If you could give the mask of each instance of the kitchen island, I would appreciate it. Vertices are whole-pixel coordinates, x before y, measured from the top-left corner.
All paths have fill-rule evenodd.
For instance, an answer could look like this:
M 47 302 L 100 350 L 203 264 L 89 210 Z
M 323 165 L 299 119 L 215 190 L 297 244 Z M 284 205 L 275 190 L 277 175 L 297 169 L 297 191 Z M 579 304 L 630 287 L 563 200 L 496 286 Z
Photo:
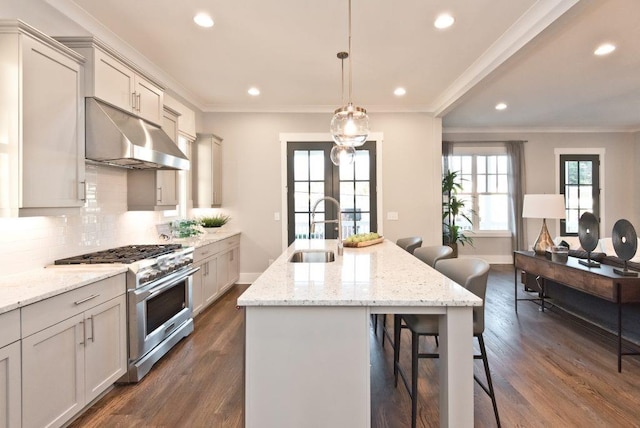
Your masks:
M 440 341 L 440 426 L 473 427 L 473 382 L 472 307 L 482 305 L 482 300 L 389 241 L 363 248 L 345 248 L 342 256 L 335 255 L 335 261 L 324 263 L 293 263 L 289 261 L 295 252 L 310 250 L 336 250 L 337 242 L 333 240 L 297 240 L 238 298 L 238 305 L 245 308 L 245 426 L 249 428 L 262 426 L 293 427 L 369 427 L 371 419 L 370 398 L 370 339 L 369 315 L 374 314 L 425 313 L 439 315 Z

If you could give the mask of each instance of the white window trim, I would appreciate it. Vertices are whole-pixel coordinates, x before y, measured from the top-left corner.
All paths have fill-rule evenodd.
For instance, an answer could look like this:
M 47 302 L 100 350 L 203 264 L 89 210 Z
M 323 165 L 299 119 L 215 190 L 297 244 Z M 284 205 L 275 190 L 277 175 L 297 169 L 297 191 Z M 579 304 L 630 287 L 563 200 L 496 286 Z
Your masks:
M 464 146 L 454 147 L 452 154 L 454 156 L 476 156 L 507 155 L 507 151 L 505 146 L 484 146 L 462 145 Z M 508 237 L 512 237 L 512 232 L 508 229 L 503 230 L 476 230 L 468 231 L 470 236 L 474 238 L 485 238 Z M 477 194 L 471 196 L 476 199 Z
M 600 208 L 599 212 L 600 220 L 600 228 L 602 229 L 602 225 L 606 224 L 605 201 L 606 200 L 605 196 L 605 173 L 604 169 L 605 161 L 605 148 L 554 148 L 555 164 L 555 187 L 554 191 L 559 193 L 560 181 L 560 155 L 598 155 L 599 159 L 599 169 L 598 169 L 600 184 Z M 556 231 L 560 232 L 560 219 L 555 220 Z M 600 234 L 602 238 L 602 230 L 599 230 Z
M 287 195 L 287 144 L 290 142 L 327 142 L 334 141 L 330 133 L 280 133 L 279 136 L 281 147 L 281 233 L 282 252 L 288 247 L 288 232 L 287 228 L 288 222 Z M 369 133 L 367 141 L 375 141 L 376 145 L 376 180 L 377 210 L 378 214 L 377 223 L 378 234 L 383 235 L 383 223 L 382 219 L 383 207 L 383 196 L 382 191 L 383 187 L 382 176 L 382 145 L 384 138 L 383 133 L 379 132 Z

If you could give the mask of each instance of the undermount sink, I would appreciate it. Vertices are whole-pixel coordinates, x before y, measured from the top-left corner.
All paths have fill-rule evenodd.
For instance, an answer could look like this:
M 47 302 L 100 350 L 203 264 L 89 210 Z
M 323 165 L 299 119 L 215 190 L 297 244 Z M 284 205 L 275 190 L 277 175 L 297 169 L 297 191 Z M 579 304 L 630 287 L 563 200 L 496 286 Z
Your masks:
M 293 263 L 326 263 L 335 261 L 335 254 L 333 251 L 321 250 L 299 250 L 294 252 L 289 261 Z

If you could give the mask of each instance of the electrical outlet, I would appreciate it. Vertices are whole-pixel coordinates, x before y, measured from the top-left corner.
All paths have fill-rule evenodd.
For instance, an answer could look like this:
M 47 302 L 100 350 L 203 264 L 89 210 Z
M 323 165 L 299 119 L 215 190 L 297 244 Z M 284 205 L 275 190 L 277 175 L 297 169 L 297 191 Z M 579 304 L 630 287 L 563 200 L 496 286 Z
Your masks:
M 280 212 L 274 212 L 274 221 L 280 221 L 281 217 L 280 216 Z

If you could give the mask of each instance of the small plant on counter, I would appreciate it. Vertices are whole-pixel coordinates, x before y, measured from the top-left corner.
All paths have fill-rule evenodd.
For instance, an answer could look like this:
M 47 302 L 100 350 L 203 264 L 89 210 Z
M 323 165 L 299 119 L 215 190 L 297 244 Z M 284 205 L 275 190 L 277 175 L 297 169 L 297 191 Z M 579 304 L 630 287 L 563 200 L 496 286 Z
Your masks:
M 212 216 L 204 216 L 199 218 L 200 226 L 207 228 L 211 228 L 220 227 L 226 224 L 230 220 L 230 216 L 222 214 L 217 214 Z
M 194 237 L 204 232 L 199 228 L 200 224 L 197 220 L 180 219 L 178 220 L 174 220 L 171 224 L 172 233 L 175 238 L 187 238 Z

